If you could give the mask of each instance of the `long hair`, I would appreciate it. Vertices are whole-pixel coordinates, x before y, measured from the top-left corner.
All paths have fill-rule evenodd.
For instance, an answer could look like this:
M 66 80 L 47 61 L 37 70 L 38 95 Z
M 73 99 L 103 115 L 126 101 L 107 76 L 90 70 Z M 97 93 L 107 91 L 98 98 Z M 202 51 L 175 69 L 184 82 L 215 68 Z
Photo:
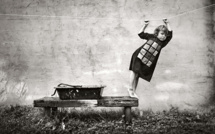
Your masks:
M 157 36 L 159 35 L 157 34 L 161 31 L 163 31 L 167 37 L 168 35 L 168 30 L 166 26 L 165 25 L 161 25 L 157 27 L 154 31 L 154 35 Z

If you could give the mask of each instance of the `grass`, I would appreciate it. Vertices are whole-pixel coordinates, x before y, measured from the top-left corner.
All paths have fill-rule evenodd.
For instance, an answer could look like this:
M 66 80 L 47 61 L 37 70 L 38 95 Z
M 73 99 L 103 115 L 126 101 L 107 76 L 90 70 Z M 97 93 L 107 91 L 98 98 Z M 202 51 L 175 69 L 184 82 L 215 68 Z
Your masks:
M 151 111 L 143 111 L 143 116 L 140 117 L 138 114 L 139 110 L 134 109 L 132 113 L 133 117 L 131 126 L 125 126 L 123 118 L 123 114 L 122 110 L 112 111 L 114 110 L 95 110 L 91 108 L 84 108 L 80 110 L 73 109 L 69 112 L 63 109 L 56 116 L 48 117 L 43 115 L 43 109 L 39 108 L 34 108 L 30 106 L 20 106 L 1 106 L 0 109 L 0 133 L 3 134 L 44 134 L 50 134 L 54 133 L 59 134 L 65 134 L 69 133 L 76 134 L 106 134 L 123 134 L 127 133 L 142 134 L 161 134 L 159 133 L 168 134 L 215 134 L 215 110 L 213 109 L 209 112 L 202 113 L 192 112 L 185 111 L 181 112 L 176 108 L 172 108 L 168 111 L 158 112 L 155 113 Z

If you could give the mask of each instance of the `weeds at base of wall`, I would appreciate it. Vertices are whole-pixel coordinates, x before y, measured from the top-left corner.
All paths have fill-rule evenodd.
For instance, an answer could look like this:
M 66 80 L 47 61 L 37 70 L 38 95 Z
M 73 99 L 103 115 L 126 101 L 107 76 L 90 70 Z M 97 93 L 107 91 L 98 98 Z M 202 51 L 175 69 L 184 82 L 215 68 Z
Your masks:
M 30 106 L 15 106 L 1 106 L 0 109 L 0 133 L 30 134 L 31 133 L 38 134 L 55 133 L 70 134 L 68 133 L 81 134 L 98 134 L 103 133 L 110 134 L 120 134 L 131 133 L 140 134 L 144 133 L 148 134 L 165 133 L 165 134 L 172 133 L 178 133 L 182 134 L 189 133 L 201 134 L 208 133 L 210 134 L 215 133 L 215 109 L 210 109 L 212 110 L 206 113 L 189 112 L 185 111 L 181 112 L 176 108 L 173 107 L 168 111 L 159 112 L 155 113 L 151 111 L 143 111 L 140 117 L 136 108 L 132 114 L 133 115 L 132 124 L 126 127 L 124 124 L 122 111 L 102 110 L 97 111 L 91 108 L 87 108 L 79 110 L 72 109 L 69 113 L 67 110 L 61 110 L 56 116 L 48 117 L 43 115 L 43 109 L 39 108 L 34 108 Z

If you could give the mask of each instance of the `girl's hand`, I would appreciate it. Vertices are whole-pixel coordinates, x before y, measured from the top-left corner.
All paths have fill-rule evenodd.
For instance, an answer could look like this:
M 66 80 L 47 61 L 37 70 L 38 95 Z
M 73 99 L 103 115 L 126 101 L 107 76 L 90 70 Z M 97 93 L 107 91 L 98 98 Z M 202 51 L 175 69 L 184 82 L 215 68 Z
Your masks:
M 144 21 L 146 26 L 147 25 L 149 24 L 149 20 L 146 20 Z
M 163 18 L 163 21 L 165 24 L 169 22 L 167 19 L 168 18 Z
M 163 20 L 163 21 L 167 27 L 168 31 L 172 31 L 170 27 L 169 22 L 165 17 Z
M 145 25 L 143 26 L 142 27 L 139 32 L 138 34 L 139 34 L 145 31 L 145 30 L 149 23 L 149 20 L 146 20 L 144 21 Z

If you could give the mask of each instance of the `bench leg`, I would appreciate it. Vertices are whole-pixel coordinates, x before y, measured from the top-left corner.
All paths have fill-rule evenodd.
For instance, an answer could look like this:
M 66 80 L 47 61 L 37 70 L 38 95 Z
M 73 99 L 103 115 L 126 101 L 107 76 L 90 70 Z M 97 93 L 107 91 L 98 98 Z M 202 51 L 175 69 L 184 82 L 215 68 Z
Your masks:
M 131 117 L 132 119 L 131 114 L 131 107 L 129 106 L 125 107 L 124 108 L 125 122 L 126 126 L 127 125 L 131 124 Z
M 57 107 L 53 107 L 51 108 L 52 112 L 51 114 L 54 116 L 57 114 L 58 108 Z
M 57 107 L 44 107 L 44 114 L 48 116 L 55 115 L 57 114 Z
M 44 114 L 48 116 L 52 115 L 51 114 L 51 108 L 49 107 L 44 107 Z

